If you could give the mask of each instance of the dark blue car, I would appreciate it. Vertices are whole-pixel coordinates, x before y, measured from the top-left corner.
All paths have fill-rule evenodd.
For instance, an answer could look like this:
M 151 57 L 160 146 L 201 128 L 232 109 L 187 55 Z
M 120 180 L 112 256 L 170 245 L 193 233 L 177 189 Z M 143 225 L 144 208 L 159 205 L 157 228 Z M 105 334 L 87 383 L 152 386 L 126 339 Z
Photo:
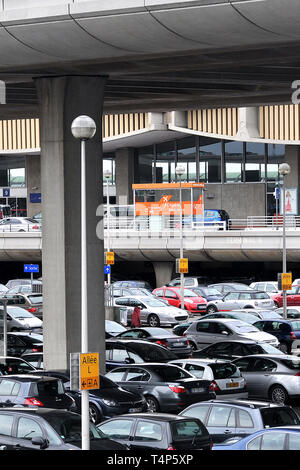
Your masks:
M 197 294 L 202 297 L 208 301 L 214 300 L 221 299 L 225 296 L 222 294 L 216 289 L 212 287 L 204 286 L 199 286 L 197 287 L 189 288 L 192 290 Z
M 195 225 L 199 224 L 200 227 L 203 223 L 203 220 L 205 226 L 212 226 L 219 225 L 221 230 L 223 227 L 223 222 L 225 222 L 225 228 L 228 229 L 229 219 L 229 215 L 225 210 L 219 209 L 205 209 L 204 212 L 204 219 L 203 219 L 202 215 L 196 215 L 193 217 L 193 221 Z M 183 224 L 187 224 L 187 225 L 191 223 L 191 217 L 185 217 L 183 221 Z
M 289 320 L 274 318 L 275 319 L 263 320 L 258 321 L 253 325 L 262 331 L 269 333 L 278 338 L 279 342 L 280 342 L 279 349 L 285 353 L 291 354 L 293 342 L 296 340 L 300 340 L 300 320 Z

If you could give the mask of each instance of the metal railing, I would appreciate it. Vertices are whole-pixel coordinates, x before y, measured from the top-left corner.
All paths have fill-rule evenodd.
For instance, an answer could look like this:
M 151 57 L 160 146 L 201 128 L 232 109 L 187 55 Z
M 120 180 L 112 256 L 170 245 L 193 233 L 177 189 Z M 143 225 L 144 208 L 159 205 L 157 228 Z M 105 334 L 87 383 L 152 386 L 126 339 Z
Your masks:
M 249 216 L 245 219 L 230 219 L 228 226 L 229 230 L 256 230 L 260 229 L 273 230 L 282 230 L 283 226 L 283 216 L 280 215 L 276 216 Z M 300 229 L 300 216 L 287 215 L 285 219 L 286 225 L 286 229 L 290 229 L 295 230 Z
M 0 224 L 0 234 L 3 233 L 14 233 L 18 232 L 22 233 L 27 232 L 34 233 L 38 233 L 42 231 L 42 226 L 39 224 L 21 224 L 10 223 L 6 224 Z

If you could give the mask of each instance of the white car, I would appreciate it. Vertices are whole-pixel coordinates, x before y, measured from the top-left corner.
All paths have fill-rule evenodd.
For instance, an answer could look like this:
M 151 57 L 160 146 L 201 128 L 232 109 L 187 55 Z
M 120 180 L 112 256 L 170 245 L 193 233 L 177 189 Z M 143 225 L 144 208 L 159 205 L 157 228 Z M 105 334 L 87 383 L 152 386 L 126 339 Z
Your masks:
M 250 284 L 250 287 L 258 291 L 264 291 L 268 293 L 269 294 L 275 294 L 279 292 L 280 292 L 278 288 L 278 282 L 276 281 L 261 281 L 257 282 L 254 282 Z
M 246 382 L 239 369 L 235 365 L 228 361 L 219 359 L 176 359 L 168 362 L 183 368 L 197 378 L 211 380 L 211 388 L 216 394 L 216 399 L 225 399 L 229 398 L 233 399 L 248 398 L 248 393 L 246 389 Z
M 177 324 L 188 320 L 189 316 L 186 312 L 176 307 L 168 305 L 156 298 L 152 298 L 149 296 L 142 297 L 138 296 L 132 296 L 128 297 L 120 297 L 114 300 L 114 305 L 118 307 L 127 307 L 127 324 L 130 320 L 130 316 L 135 306 L 139 306 L 141 309 L 141 313 L 140 320 L 142 325 L 147 325 L 152 327 L 163 326 L 174 326 Z
M 16 306 L 12 306 L 8 305 L 7 308 L 7 331 L 13 332 L 14 331 L 20 331 L 29 330 L 33 331 L 37 330 L 41 330 L 43 326 L 43 322 L 38 318 L 29 312 L 24 308 Z M 4 307 L 0 306 L 1 316 L 0 325 L 2 328 L 3 322 L 3 308 Z
M 252 290 L 254 291 L 245 290 L 247 291 L 236 291 L 227 293 L 222 299 L 218 299 L 214 300 L 208 302 L 206 309 L 208 314 L 217 312 L 236 310 L 240 309 L 255 308 L 270 310 L 275 308 L 275 303 L 266 292 L 258 291 Z
M 242 321 L 234 319 L 212 319 L 208 320 L 202 319 L 204 320 L 193 321 L 184 333 L 193 349 L 203 349 L 203 348 L 219 341 L 230 340 L 250 339 L 256 341 L 257 343 L 264 342 L 272 345 L 276 347 L 279 345 L 278 339 L 274 336 L 268 333 L 261 331 L 254 326 Z
M 5 218 L 0 220 L 0 232 L 36 232 L 41 231 L 41 226 L 35 219 L 28 217 L 8 217 L 10 218 Z

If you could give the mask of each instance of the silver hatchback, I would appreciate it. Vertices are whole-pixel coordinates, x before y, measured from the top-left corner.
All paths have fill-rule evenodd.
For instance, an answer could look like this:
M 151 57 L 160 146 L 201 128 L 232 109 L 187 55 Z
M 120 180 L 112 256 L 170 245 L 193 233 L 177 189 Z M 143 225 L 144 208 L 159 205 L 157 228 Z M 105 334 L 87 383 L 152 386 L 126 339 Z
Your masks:
M 300 394 L 300 358 L 292 355 L 278 355 L 263 354 L 259 355 L 246 356 L 232 361 L 240 370 L 247 383 L 249 397 L 255 397 L 266 398 L 278 403 L 286 403 L 293 398 L 299 398 Z
M 227 311 L 239 309 L 255 308 L 259 308 L 267 310 L 276 308 L 274 302 L 266 292 L 263 292 L 246 290 L 244 291 L 236 291 L 227 293 L 222 299 L 218 299 L 214 300 L 208 302 L 206 307 L 207 313 L 213 313 L 217 311 Z

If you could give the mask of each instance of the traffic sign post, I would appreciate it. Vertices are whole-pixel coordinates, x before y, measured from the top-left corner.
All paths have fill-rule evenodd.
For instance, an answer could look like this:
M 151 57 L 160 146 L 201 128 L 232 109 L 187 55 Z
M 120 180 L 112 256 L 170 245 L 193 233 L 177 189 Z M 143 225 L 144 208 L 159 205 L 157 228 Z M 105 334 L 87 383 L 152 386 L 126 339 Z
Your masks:
M 110 265 L 105 265 L 104 268 L 104 274 L 108 275 L 109 274 L 111 273 L 111 269 Z
M 85 353 L 80 355 L 80 386 L 81 390 L 91 390 L 100 388 L 99 377 L 99 353 Z
M 188 273 L 188 258 L 179 258 L 177 259 L 176 260 L 176 273 Z
M 108 251 L 105 254 L 105 264 L 108 265 L 113 265 L 114 263 L 114 252 Z
M 33 289 L 33 273 L 39 273 L 39 265 L 35 264 L 24 264 L 24 273 L 30 273 L 31 277 L 31 292 Z
M 292 288 L 292 273 L 282 273 L 282 290 L 291 290 Z

